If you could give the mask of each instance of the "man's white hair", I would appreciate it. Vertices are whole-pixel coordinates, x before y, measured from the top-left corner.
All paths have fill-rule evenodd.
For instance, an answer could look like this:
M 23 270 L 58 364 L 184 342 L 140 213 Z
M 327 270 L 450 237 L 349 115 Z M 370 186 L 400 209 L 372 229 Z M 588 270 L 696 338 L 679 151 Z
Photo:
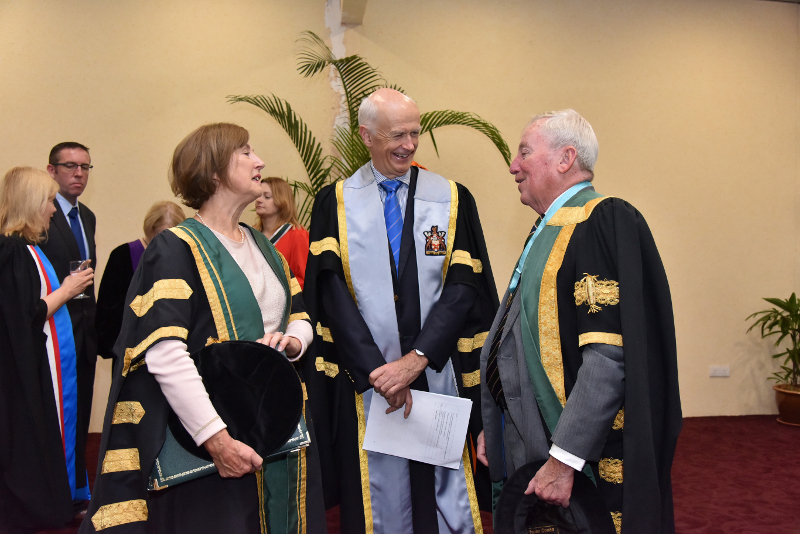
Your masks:
M 593 173 L 593 168 L 598 156 L 599 147 L 597 139 L 591 125 L 578 113 L 572 109 L 567 109 L 556 111 L 550 111 L 534 116 L 526 126 L 525 130 L 537 123 L 540 131 L 550 144 L 551 148 L 556 150 L 568 146 L 574 146 L 577 152 L 577 160 L 582 170 L 586 170 Z
M 358 120 L 359 126 L 364 125 L 369 130 L 371 130 L 377 120 L 378 110 L 376 102 L 371 97 L 376 93 L 374 92 L 363 99 L 359 107 L 358 116 Z M 401 93 L 403 97 L 412 103 L 417 104 L 414 100 L 406 95 Z

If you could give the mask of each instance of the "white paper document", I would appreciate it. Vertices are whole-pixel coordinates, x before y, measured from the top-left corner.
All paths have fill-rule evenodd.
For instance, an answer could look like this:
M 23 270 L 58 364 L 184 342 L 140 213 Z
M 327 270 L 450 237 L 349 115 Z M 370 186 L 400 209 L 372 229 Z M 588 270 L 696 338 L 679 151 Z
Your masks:
M 376 393 L 372 397 L 367 422 L 363 446 L 365 450 L 391 455 L 458 470 L 462 458 L 472 404 L 472 400 L 420 391 L 411 390 L 413 402 L 412 409 L 408 419 L 403 419 L 404 407 L 388 415 L 384 412 L 390 407 L 383 397 Z

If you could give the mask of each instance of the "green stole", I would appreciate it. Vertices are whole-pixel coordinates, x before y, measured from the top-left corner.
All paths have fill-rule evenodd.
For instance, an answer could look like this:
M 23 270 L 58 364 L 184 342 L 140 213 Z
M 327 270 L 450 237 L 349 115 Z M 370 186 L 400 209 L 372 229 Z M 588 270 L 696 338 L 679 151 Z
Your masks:
M 547 225 L 541 231 L 531 248 L 524 265 L 520 282 L 521 286 L 520 319 L 523 347 L 530 378 L 540 411 L 552 436 L 564 408 L 543 366 L 541 352 L 539 313 L 541 286 L 544 271 L 562 227 Z M 591 200 L 602 196 L 592 189 L 592 188 L 582 190 L 565 202 L 563 207 L 582 207 Z M 583 471 L 593 482 L 595 481 L 588 463 L 584 467 Z
M 199 272 L 208 274 L 208 280 L 203 281 L 207 294 L 210 288 L 215 294 L 209 296 L 219 340 L 238 340 L 255 341 L 265 335 L 261 312 L 248 280 L 241 269 L 213 232 L 195 219 L 187 219 L 174 229 L 180 238 L 194 242 L 193 251 Z M 265 459 L 261 471 L 257 473 L 259 508 L 262 532 L 303 532 L 305 528 L 305 450 Z M 291 310 L 291 297 L 289 281 L 280 256 L 268 239 L 261 233 L 245 225 L 284 289 L 286 304 L 280 330 L 285 332 Z

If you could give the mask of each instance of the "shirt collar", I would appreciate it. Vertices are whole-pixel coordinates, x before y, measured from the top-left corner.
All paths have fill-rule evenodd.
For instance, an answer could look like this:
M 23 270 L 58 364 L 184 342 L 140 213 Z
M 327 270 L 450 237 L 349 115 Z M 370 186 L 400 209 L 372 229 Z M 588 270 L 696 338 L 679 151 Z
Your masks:
M 78 202 L 76 201 L 75 205 L 70 204 L 68 200 L 66 199 L 59 192 L 56 194 L 56 198 L 65 216 L 70 212 L 72 208 L 78 206 Z
M 389 180 L 393 180 L 383 175 L 376 169 L 370 160 L 370 166 L 373 174 L 377 182 L 380 183 Z M 410 168 L 405 174 L 395 179 L 403 183 L 408 186 L 410 185 L 410 178 L 411 170 Z

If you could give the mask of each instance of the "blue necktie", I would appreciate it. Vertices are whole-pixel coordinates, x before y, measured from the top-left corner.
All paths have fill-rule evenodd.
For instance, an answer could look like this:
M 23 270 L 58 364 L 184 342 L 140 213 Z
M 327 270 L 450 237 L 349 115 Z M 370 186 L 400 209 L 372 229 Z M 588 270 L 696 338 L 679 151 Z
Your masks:
M 71 229 L 75 237 L 82 260 L 88 259 L 87 256 L 80 224 L 79 220 L 78 207 L 73 207 L 68 214 Z
M 402 182 L 395 180 L 387 180 L 379 184 L 387 193 L 384 203 L 384 214 L 387 234 L 395 262 L 395 266 L 399 273 L 399 260 L 403 222 L 400 206 L 396 194 L 397 189 L 402 185 Z

